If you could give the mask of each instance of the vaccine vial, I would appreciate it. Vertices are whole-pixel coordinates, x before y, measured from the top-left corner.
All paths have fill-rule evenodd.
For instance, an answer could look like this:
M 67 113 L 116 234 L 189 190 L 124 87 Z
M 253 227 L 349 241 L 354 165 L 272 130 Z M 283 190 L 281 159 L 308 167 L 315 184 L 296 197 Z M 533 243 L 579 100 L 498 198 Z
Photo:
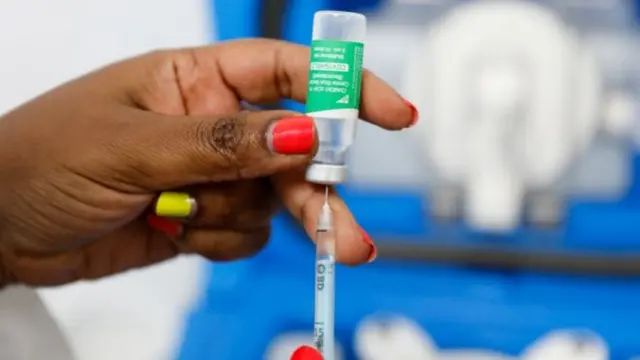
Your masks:
M 366 33 L 366 16 L 357 13 L 333 11 L 318 11 L 314 17 L 306 109 L 306 114 L 314 119 L 319 137 L 319 147 L 318 152 L 306 173 L 306 179 L 313 183 L 329 185 L 342 183 L 347 180 L 348 172 L 346 164 L 347 152 L 354 141 L 359 112 L 364 44 Z

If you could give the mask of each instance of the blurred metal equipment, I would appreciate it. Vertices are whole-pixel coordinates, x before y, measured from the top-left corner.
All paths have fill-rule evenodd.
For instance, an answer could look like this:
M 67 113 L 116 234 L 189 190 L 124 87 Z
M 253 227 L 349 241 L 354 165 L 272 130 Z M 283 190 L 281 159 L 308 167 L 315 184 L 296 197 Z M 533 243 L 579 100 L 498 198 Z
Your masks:
M 465 219 L 472 227 L 489 232 L 509 232 L 520 226 L 522 216 L 528 217 L 528 223 L 545 225 L 559 224 L 564 217 L 562 203 L 567 196 L 581 196 L 617 199 L 628 189 L 628 134 L 633 123 L 633 105 L 622 100 L 636 95 L 635 74 L 624 68 L 624 62 L 636 55 L 632 53 L 635 38 L 631 38 L 612 55 L 590 39 L 606 36 L 621 41 L 630 29 L 617 21 L 598 23 L 579 22 L 573 18 L 576 12 L 598 11 L 607 14 L 621 11 L 620 2 L 609 2 L 609 7 L 600 4 L 594 11 L 586 1 L 583 6 L 551 1 L 532 2 L 528 1 L 488 0 L 468 2 L 449 1 L 449 6 L 433 9 L 443 14 L 418 32 L 425 34 L 415 42 L 405 72 L 403 90 L 422 109 L 423 119 L 416 132 L 429 172 L 436 174 L 435 189 L 447 184 L 459 186 L 464 203 L 462 210 Z M 604 152 L 611 155 L 594 164 L 591 160 Z M 618 125 L 624 130 L 611 134 L 607 129 Z M 615 57 L 607 64 L 599 60 L 604 56 Z M 525 212 L 525 199 L 530 199 L 530 212 Z M 628 80 L 627 85 L 615 80 L 623 77 Z M 608 114 L 601 110 L 611 101 Z M 605 140 L 616 136 L 616 141 Z M 596 154 L 589 152 L 598 147 Z
M 460 219 L 462 202 L 462 193 L 459 188 L 454 185 L 448 185 L 436 187 L 432 189 L 430 198 L 431 202 L 430 214 L 439 222 L 452 222 Z
M 260 13 L 259 21 L 260 25 L 259 30 L 259 36 L 261 37 L 275 39 L 283 39 L 285 23 L 285 18 L 289 3 L 287 0 L 264 0 L 259 3 L 260 8 L 259 15 Z M 279 101 L 274 103 L 261 106 L 264 110 L 276 110 L 282 107 Z
M 439 349 L 430 335 L 420 325 L 409 319 L 398 315 L 385 315 L 376 314 L 366 318 L 358 324 L 355 333 L 355 346 L 360 360 L 387 360 L 392 359 L 415 360 L 531 360 L 609 360 L 609 350 L 605 341 L 598 335 L 589 331 L 567 330 L 559 330 L 548 333 L 536 340 L 517 356 L 510 356 L 494 351 L 478 349 Z
M 284 22 L 288 1 L 284 0 L 263 0 L 261 4 L 260 19 L 260 32 L 262 38 L 283 39 Z

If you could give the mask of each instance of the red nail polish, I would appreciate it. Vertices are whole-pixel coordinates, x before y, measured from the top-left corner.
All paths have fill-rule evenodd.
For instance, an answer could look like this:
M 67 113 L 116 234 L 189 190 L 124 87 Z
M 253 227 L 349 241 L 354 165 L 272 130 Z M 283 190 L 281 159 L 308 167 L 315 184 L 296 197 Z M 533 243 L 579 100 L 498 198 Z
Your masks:
M 370 263 L 374 261 L 377 257 L 377 248 L 373 241 L 367 233 L 361 227 L 361 231 L 363 239 L 366 244 L 370 246 L 370 253 L 367 262 Z
M 412 127 L 418 122 L 419 118 L 419 113 L 415 105 L 414 105 L 410 102 L 408 100 L 404 100 L 404 103 L 410 108 L 412 115 L 412 119 L 410 124 L 409 127 Z
M 321 354 L 315 349 L 311 347 L 307 346 L 301 346 L 293 353 L 290 359 L 291 360 L 323 360 L 323 358 Z
M 147 215 L 147 223 L 155 229 L 165 233 L 170 236 L 175 237 L 181 235 L 182 231 L 182 225 L 180 222 L 154 215 Z
M 315 126 L 312 118 L 305 116 L 296 116 L 298 117 L 285 118 L 280 120 L 273 124 L 268 134 L 268 139 L 270 143 L 271 150 L 276 153 L 287 155 L 294 155 L 307 154 L 311 152 L 313 148 L 315 140 Z

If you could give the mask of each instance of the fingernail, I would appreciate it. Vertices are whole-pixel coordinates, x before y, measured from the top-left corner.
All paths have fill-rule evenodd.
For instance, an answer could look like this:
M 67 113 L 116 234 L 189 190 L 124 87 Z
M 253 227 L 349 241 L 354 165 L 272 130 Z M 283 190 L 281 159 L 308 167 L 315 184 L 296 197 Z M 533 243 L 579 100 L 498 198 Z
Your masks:
M 409 100 L 404 100 L 404 103 L 410 108 L 412 115 L 412 119 L 410 124 L 409 127 L 412 127 L 416 125 L 419 119 L 419 113 L 415 105 L 408 101 Z
M 168 235 L 173 237 L 177 237 L 181 235 L 183 229 L 183 225 L 178 221 L 171 219 L 154 215 L 147 215 L 147 222 L 150 226 L 159 231 L 163 232 Z
M 284 118 L 279 120 L 273 124 L 267 133 L 267 139 L 270 149 L 275 153 L 287 155 L 296 155 L 307 154 L 311 152 L 313 148 L 315 140 L 315 126 L 312 118 L 305 116 L 295 116 L 297 117 Z
M 363 239 L 366 244 L 370 246 L 370 253 L 367 262 L 370 263 L 374 261 L 377 257 L 377 248 L 370 236 L 361 227 L 361 231 Z
M 315 349 L 311 347 L 307 346 L 301 346 L 293 353 L 290 359 L 291 360 L 323 360 L 323 358 L 321 354 Z
M 177 192 L 163 192 L 158 197 L 154 205 L 154 212 L 157 216 L 173 218 L 186 218 L 193 217 L 197 211 L 197 202 L 189 194 Z

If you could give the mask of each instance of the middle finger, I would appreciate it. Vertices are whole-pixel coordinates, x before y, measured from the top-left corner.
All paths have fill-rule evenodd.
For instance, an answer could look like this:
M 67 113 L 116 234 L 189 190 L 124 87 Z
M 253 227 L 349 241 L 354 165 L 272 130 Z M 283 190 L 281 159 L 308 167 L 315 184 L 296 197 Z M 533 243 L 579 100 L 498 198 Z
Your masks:
M 167 216 L 172 207 L 181 207 L 186 208 L 180 214 L 184 221 L 188 223 L 189 227 L 213 229 L 249 230 L 263 227 L 269 225 L 271 217 L 277 210 L 278 202 L 271 184 L 265 178 L 229 182 L 225 182 L 202 185 L 181 189 L 182 199 L 178 196 L 171 197 L 164 194 L 159 198 L 154 209 L 158 216 Z M 193 213 L 187 217 L 187 205 Z M 190 201 L 192 204 L 183 204 Z

